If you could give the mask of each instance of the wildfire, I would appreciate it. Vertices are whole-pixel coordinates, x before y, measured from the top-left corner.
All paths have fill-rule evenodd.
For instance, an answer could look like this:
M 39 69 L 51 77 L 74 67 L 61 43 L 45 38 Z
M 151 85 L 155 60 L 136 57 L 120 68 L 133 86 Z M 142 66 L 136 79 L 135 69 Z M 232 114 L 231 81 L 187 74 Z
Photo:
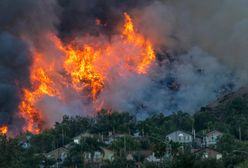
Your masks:
M 8 127 L 6 126 L 1 126 L 0 129 L 0 134 L 5 135 L 6 135 L 8 131 Z
M 36 134 L 40 133 L 41 129 L 42 119 L 42 113 L 36 106 L 36 104 L 42 96 L 46 95 L 51 96 L 59 95 L 57 91 L 54 83 L 47 74 L 46 70 L 44 69 L 47 67 L 40 67 L 41 63 L 42 55 L 38 53 L 34 53 L 34 61 L 31 72 L 31 77 L 32 90 L 24 89 L 23 90 L 23 99 L 20 104 L 19 107 L 20 115 L 25 119 L 27 124 L 24 128 L 25 131 L 28 131 Z
M 43 114 L 44 114 L 37 106 L 40 100 L 46 96 L 54 97 L 58 97 L 61 101 L 65 101 L 63 97 L 64 88 L 72 88 L 71 92 L 84 95 L 94 102 L 105 86 L 109 82 L 111 82 L 109 75 L 114 67 L 117 67 L 118 74 L 121 75 L 123 71 L 131 71 L 138 74 L 146 74 L 151 64 L 155 59 L 155 53 L 151 42 L 147 39 L 135 29 L 132 19 L 127 13 L 124 13 L 124 25 L 120 35 L 116 37 L 116 43 L 112 43 L 97 37 L 92 37 L 93 40 L 80 43 L 73 41 L 68 44 L 63 44 L 57 36 L 53 35 L 49 36 L 56 49 L 62 53 L 63 57 L 62 65 L 60 65 L 60 70 L 57 71 L 53 62 L 46 61 L 43 54 L 35 51 L 33 56 L 34 58 L 30 76 L 32 88 L 28 89 L 22 89 L 22 100 L 19 106 L 20 115 L 26 120 L 26 125 L 23 130 L 38 134 L 42 129 L 42 124 L 44 119 Z M 60 81 L 54 76 L 62 76 Z M 97 23 L 101 23 L 99 19 Z M 101 106 L 104 104 L 101 101 Z
M 91 95 L 93 99 L 95 99 L 97 94 L 98 93 L 99 93 L 102 88 L 104 84 L 104 77 L 94 69 L 94 61 L 101 56 L 101 53 L 93 48 L 92 46 L 86 44 L 80 49 L 74 49 L 73 47 L 69 46 L 67 49 L 67 58 L 64 65 L 65 69 L 70 76 L 71 76 L 73 85 L 77 90 L 82 90 L 85 88 L 91 88 Z
M 129 43 L 131 43 L 139 47 L 143 48 L 143 50 L 140 56 L 139 64 L 138 62 L 137 70 L 138 72 L 143 74 L 146 73 L 147 70 L 152 61 L 155 59 L 155 53 L 152 44 L 149 40 L 147 40 L 140 34 L 136 33 L 135 29 L 134 31 L 134 26 L 131 17 L 126 13 L 124 13 L 125 20 L 124 29 L 122 33 L 124 37 L 126 37 Z

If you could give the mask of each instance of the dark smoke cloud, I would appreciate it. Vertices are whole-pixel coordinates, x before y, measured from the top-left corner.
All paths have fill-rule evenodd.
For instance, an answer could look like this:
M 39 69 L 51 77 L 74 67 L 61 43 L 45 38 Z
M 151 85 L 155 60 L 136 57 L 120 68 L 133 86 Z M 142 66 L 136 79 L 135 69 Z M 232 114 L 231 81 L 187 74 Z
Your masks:
M 57 22 L 57 13 L 59 13 L 59 9 L 56 5 L 56 1 L 30 0 L 1 0 L 0 3 L 0 124 L 10 124 L 10 129 L 14 130 L 16 129 L 20 130 L 20 125 L 24 123 L 18 114 L 18 106 L 20 101 L 21 91 L 22 88 L 29 88 L 30 84 L 29 73 L 32 62 L 32 55 L 31 53 L 33 46 L 40 48 L 45 40 L 43 34 L 50 32 L 56 32 L 54 26 Z
M 8 33 L 0 33 L 0 124 L 6 123 L 12 123 L 12 116 L 15 116 L 14 113 L 17 112 L 17 107 L 20 100 L 19 95 L 19 88 L 26 87 L 29 85 L 29 67 L 31 63 L 31 55 L 28 48 L 27 44 L 21 40 L 15 37 Z
M 42 0 L 10 0 L 12 1 L 6 0 L 0 0 L 0 26 L 1 24 L 0 30 L 10 32 L 17 36 L 27 36 L 33 40 L 38 40 L 38 38 L 42 33 L 55 30 L 55 24 L 58 23 L 57 16 L 59 12 L 59 8 L 57 5 L 55 0 L 44 1 Z
M 140 8 L 149 4 L 154 1 L 148 0 L 124 0 L 126 1 L 120 0 L 109 0 L 105 1 L 101 0 L 58 0 L 59 3 L 63 10 L 62 15 L 60 22 L 59 31 L 61 36 L 66 39 L 68 38 L 70 39 L 81 34 L 85 33 L 89 33 L 94 35 L 98 35 L 99 33 L 112 34 L 115 32 L 118 24 L 122 19 L 123 13 L 131 10 L 135 8 Z M 100 19 L 104 26 L 96 26 L 96 19 Z

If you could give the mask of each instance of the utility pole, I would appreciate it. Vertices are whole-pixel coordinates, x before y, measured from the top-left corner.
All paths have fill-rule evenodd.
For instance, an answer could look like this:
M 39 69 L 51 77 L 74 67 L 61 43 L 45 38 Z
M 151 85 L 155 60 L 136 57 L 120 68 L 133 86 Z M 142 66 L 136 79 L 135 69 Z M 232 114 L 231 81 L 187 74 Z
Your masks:
M 124 136 L 124 157 L 126 154 L 126 136 Z
M 64 146 L 64 130 L 62 125 L 62 146 Z
M 239 125 L 239 140 L 241 141 L 242 140 L 242 136 L 241 127 Z

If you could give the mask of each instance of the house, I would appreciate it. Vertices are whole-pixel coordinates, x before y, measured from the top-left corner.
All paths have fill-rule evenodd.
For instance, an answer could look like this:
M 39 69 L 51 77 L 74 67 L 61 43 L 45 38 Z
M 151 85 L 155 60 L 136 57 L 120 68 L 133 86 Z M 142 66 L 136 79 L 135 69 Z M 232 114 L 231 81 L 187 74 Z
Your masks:
M 212 145 L 216 145 L 217 144 L 217 140 L 224 134 L 222 132 L 215 130 L 213 131 L 212 131 L 206 134 L 204 138 L 204 142 L 206 147 L 208 147 Z
M 188 133 L 183 131 L 177 130 L 179 131 L 175 131 L 167 135 L 166 138 L 170 141 L 181 143 L 186 144 L 192 143 L 193 141 L 193 135 L 190 133 Z
M 109 132 L 109 136 L 105 138 L 103 138 L 103 142 L 107 145 L 109 145 L 113 143 L 113 141 L 117 140 L 118 139 L 123 138 L 129 135 L 125 134 L 116 134 L 112 135 L 112 133 L 110 134 Z
M 104 160 L 113 161 L 114 159 L 114 152 L 111 150 L 105 148 L 101 148 L 104 154 L 102 159 Z
M 93 152 L 93 156 L 92 153 L 86 152 L 85 151 L 84 156 L 85 162 L 92 162 L 93 160 L 93 163 L 101 163 L 103 161 L 113 161 L 114 159 L 114 152 L 108 149 L 104 148 L 101 147 L 101 151 L 97 151 Z
M 126 156 L 126 159 L 129 161 L 133 161 L 134 159 L 133 155 L 130 153 Z
M 194 151 L 194 155 L 195 154 L 199 156 L 201 156 L 202 159 L 214 159 L 218 160 L 222 158 L 222 154 L 211 148 L 205 147 L 207 148 L 204 148 Z
M 98 163 L 102 162 L 103 156 L 103 155 L 100 151 L 96 151 L 94 152 L 93 161 L 94 163 Z
M 77 144 L 80 144 L 80 141 L 84 138 L 92 138 L 95 136 L 93 135 L 88 133 L 84 133 L 79 135 L 78 136 L 73 138 L 73 142 Z
M 67 157 L 68 151 L 69 153 L 68 149 L 64 148 L 65 147 L 62 147 L 58 148 L 45 154 L 45 157 L 49 159 L 59 160 L 64 161 L 64 159 Z
M 153 153 L 144 159 L 149 162 L 159 162 L 162 160 L 158 158 L 155 156 L 155 153 Z
M 130 154 L 132 154 L 132 156 L 137 156 L 139 158 L 145 158 L 149 156 L 153 153 L 151 150 L 136 150 L 134 151 L 129 151 Z
M 24 149 L 29 149 L 31 147 L 30 140 L 32 137 L 31 135 L 22 135 L 19 137 L 19 141 L 18 144 Z

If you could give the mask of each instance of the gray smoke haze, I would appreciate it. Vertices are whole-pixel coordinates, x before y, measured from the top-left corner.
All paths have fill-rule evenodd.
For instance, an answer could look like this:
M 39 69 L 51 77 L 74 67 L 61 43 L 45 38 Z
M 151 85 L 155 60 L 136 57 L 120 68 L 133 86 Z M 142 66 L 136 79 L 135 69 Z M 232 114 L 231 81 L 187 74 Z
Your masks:
M 247 12 L 248 1 L 244 0 L 210 0 L 206 1 L 190 0 L 185 1 L 175 0 L 161 0 L 155 2 L 151 5 L 146 7 L 142 10 L 138 11 L 143 19 L 143 24 L 146 25 L 145 31 L 149 34 L 155 34 L 156 38 L 160 38 L 159 42 L 163 43 L 171 48 L 176 48 L 181 47 L 184 49 L 188 49 L 194 46 L 198 46 L 210 54 L 218 58 L 221 62 L 239 73 L 243 80 L 247 81 L 247 77 L 248 69 L 246 65 L 247 59 L 247 51 L 248 37 L 247 33 L 248 23 L 248 10 Z M 157 32 L 152 29 L 152 25 L 158 27 Z
M 143 76 L 131 74 L 124 78 L 120 78 L 110 84 L 110 86 L 101 93 L 100 98 L 104 99 L 106 104 L 114 110 L 129 111 L 137 114 L 142 118 L 158 112 L 161 112 L 165 114 L 169 114 L 176 111 L 194 112 L 211 101 L 227 93 L 240 87 L 240 79 L 225 66 L 219 63 L 215 57 L 211 56 L 198 47 L 194 47 L 184 54 L 180 55 L 172 62 L 166 62 L 161 66 L 153 65 L 155 66 L 148 76 Z
M 48 37 L 50 33 L 57 34 L 65 44 L 76 37 L 83 37 L 87 34 L 94 38 L 100 37 L 109 42 L 118 45 L 114 40 L 123 21 L 123 12 L 128 12 L 134 19 L 136 27 L 154 43 L 158 58 L 147 75 L 140 75 L 126 71 L 123 77 L 117 76 L 111 71 L 108 75 L 113 79 L 104 88 L 98 96 L 96 102 L 104 101 L 104 107 L 119 111 L 129 111 L 143 118 L 153 113 L 162 112 L 166 114 L 180 110 L 188 112 L 194 112 L 211 101 L 224 94 L 237 89 L 247 82 L 248 69 L 246 65 L 247 59 L 248 29 L 248 21 L 247 0 L 210 0 L 206 1 L 192 0 L 183 1 L 179 0 L 128 0 L 124 1 L 120 0 L 25 0 L 0 0 L 0 7 L 0 124 L 5 123 L 12 124 L 18 122 L 22 123 L 22 119 L 18 118 L 17 109 L 20 99 L 20 89 L 25 88 L 31 88 L 29 79 L 30 67 L 32 63 L 32 52 L 35 48 L 44 55 L 45 62 L 59 62 L 63 56 L 56 49 Z M 55 97 L 46 96 L 36 105 L 42 110 L 49 126 L 55 121 L 61 120 L 63 115 L 86 115 L 94 109 L 94 103 L 83 100 L 77 95 L 73 95 L 67 87 L 64 92 L 68 101 L 66 104 Z M 96 19 L 101 19 L 101 26 L 96 26 Z
M 179 10 L 185 7 L 189 18 L 192 38 L 192 43 L 198 45 L 213 55 L 219 58 L 222 62 L 226 64 L 230 67 L 234 69 L 244 73 L 243 76 L 247 81 L 247 75 L 248 69 L 246 63 L 248 60 L 247 52 L 248 38 L 247 29 L 248 31 L 248 10 L 247 12 L 248 1 L 244 0 L 223 0 L 215 1 L 213 0 L 201 2 L 196 0 L 191 0 L 187 3 L 183 3 L 179 6 L 179 1 L 177 2 L 177 6 Z
M 145 7 L 141 10 L 137 9 L 132 10 L 132 15 L 137 16 L 136 20 L 140 26 L 140 30 L 153 40 L 157 47 L 157 50 L 167 51 L 169 55 L 165 53 L 158 57 L 162 60 L 169 63 L 160 62 L 160 68 L 154 68 L 150 79 L 146 79 L 142 82 L 137 82 L 139 79 L 131 80 L 130 82 L 121 82 L 130 85 L 126 86 L 117 87 L 114 93 L 113 104 L 120 98 L 122 102 L 118 107 L 125 111 L 141 111 L 141 113 L 151 113 L 159 111 L 166 113 L 180 110 L 189 112 L 193 112 L 220 96 L 238 88 L 247 83 L 247 76 L 248 70 L 246 65 L 247 59 L 247 25 L 248 13 L 246 9 L 248 2 L 243 0 L 234 1 L 228 0 L 216 1 L 212 0 L 203 2 L 195 0 L 183 1 L 173 1 L 166 0 L 162 1 L 157 1 Z M 144 91 L 136 86 L 131 87 L 134 82 L 143 84 Z M 131 92 L 119 91 L 127 86 Z M 171 85 L 176 85 L 177 89 L 171 89 Z M 154 74 L 158 74 L 156 78 L 154 81 Z M 126 97 L 122 100 L 121 97 Z

